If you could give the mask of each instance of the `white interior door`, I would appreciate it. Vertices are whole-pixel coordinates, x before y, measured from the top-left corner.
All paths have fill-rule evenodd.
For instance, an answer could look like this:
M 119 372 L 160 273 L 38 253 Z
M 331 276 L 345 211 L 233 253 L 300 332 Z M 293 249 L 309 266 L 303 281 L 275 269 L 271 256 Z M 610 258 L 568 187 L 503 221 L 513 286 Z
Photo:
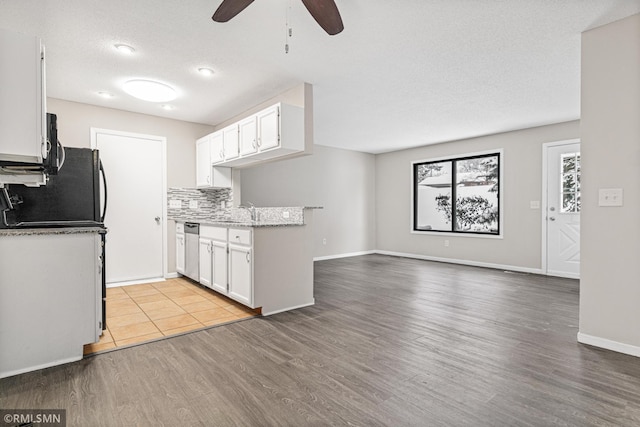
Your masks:
M 547 196 L 544 217 L 546 228 L 546 272 L 550 275 L 573 278 L 579 278 L 580 268 L 580 142 L 549 144 L 545 146 L 547 179 Z
M 108 190 L 108 199 L 105 224 L 108 229 L 106 240 L 106 279 L 109 284 L 124 282 L 137 282 L 164 277 L 164 219 L 165 181 L 164 160 L 165 138 L 92 129 L 93 140 L 104 166 Z

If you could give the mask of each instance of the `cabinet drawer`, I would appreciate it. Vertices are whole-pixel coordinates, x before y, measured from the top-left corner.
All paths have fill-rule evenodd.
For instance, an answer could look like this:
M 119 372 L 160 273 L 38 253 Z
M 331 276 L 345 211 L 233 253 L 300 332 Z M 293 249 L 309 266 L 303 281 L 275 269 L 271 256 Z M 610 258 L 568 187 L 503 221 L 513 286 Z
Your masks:
M 244 245 L 252 245 L 252 235 L 251 237 L 252 229 L 243 229 L 229 228 L 229 243 L 232 243 Z
M 200 237 L 208 238 L 216 240 L 227 241 L 227 228 L 220 227 L 204 226 L 200 226 Z
M 184 224 L 182 223 L 177 223 L 176 226 L 176 234 L 184 234 Z

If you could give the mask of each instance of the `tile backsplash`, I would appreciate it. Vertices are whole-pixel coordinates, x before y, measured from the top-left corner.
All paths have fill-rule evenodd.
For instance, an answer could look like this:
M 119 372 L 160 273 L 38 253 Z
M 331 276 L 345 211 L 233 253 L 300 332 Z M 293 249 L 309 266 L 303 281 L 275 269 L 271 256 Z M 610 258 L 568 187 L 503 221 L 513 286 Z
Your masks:
M 167 212 L 169 218 L 191 220 L 222 219 L 229 218 L 232 212 L 233 192 L 231 189 L 206 189 L 184 188 L 169 188 L 167 192 L 167 199 L 168 203 Z M 179 202 L 179 206 L 173 205 Z M 223 201 L 225 207 L 222 208 Z

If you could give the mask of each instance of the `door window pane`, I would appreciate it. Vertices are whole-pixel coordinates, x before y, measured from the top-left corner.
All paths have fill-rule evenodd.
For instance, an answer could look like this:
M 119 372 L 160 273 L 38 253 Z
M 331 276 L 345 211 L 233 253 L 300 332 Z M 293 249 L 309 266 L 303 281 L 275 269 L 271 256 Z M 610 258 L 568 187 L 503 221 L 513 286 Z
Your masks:
M 580 172 L 581 168 L 580 163 L 580 153 L 569 153 L 561 155 L 561 213 L 580 213 Z

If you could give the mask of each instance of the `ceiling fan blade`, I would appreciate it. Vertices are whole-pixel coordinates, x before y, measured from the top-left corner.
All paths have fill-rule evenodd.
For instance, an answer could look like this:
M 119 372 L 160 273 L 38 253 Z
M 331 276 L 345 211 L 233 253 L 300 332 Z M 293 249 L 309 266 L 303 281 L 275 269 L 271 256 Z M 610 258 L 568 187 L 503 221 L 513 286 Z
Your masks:
M 302 0 L 303 3 L 317 23 L 330 35 L 334 35 L 340 33 L 344 28 L 344 27 L 341 17 L 334 0 Z
M 223 1 L 216 11 L 212 17 L 213 21 L 220 22 L 227 22 L 238 14 L 253 2 L 255 0 L 223 0 Z

